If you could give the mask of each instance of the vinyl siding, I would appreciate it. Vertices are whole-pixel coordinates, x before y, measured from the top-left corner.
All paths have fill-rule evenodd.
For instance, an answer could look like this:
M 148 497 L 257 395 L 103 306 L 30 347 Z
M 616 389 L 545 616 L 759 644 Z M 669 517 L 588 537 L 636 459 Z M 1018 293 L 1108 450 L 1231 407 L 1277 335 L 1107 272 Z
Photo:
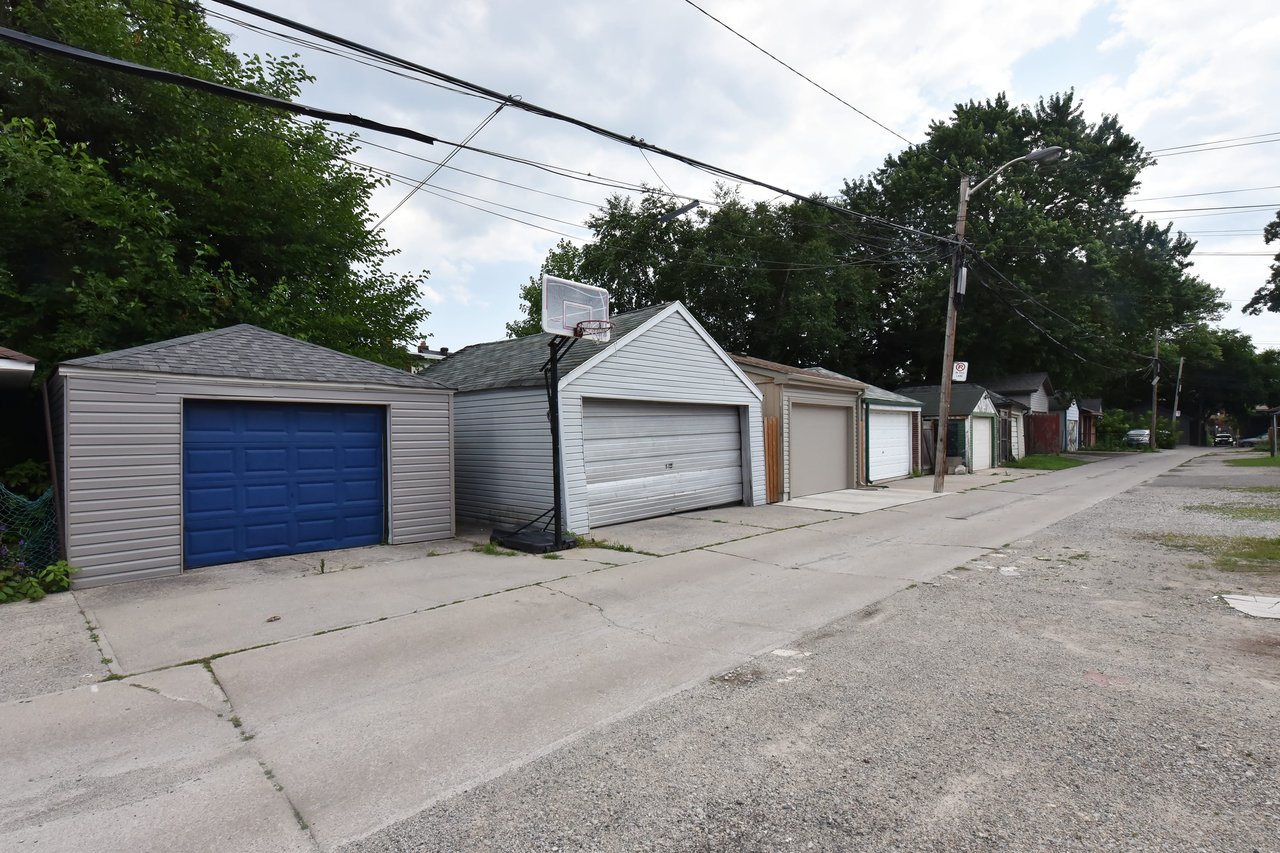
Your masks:
M 781 453 L 783 457 L 783 500 L 789 500 L 792 496 L 791 473 L 791 430 L 792 408 L 793 404 L 849 407 L 849 433 L 850 447 L 848 452 L 849 468 L 846 488 L 856 488 L 860 451 L 857 411 L 859 398 L 851 394 L 802 389 L 795 389 L 783 386 L 782 391 L 781 420 L 782 436 Z
M 550 432 L 547 417 L 547 395 L 544 389 L 518 388 L 459 393 L 455 398 L 455 456 L 457 468 L 456 493 L 458 518 L 491 524 L 517 526 L 525 524 L 552 507 L 553 492 Z
M 679 309 L 663 314 L 650 328 L 638 330 L 615 344 L 603 349 L 600 361 L 588 362 L 561 381 L 561 415 L 567 528 L 582 535 L 590 531 L 582 430 L 583 398 L 643 400 L 661 402 L 732 405 L 738 407 L 743 439 L 743 501 L 749 505 L 765 503 L 763 427 L 759 394 L 752 383 L 730 366 L 718 348 L 708 343 Z
M 66 538 L 68 560 L 80 568 L 75 584 L 80 587 L 180 573 L 182 569 L 182 512 L 181 489 L 182 407 L 183 398 L 312 402 L 387 406 L 388 412 L 388 542 L 398 544 L 450 537 L 453 531 L 450 439 L 451 393 L 443 391 L 386 388 L 343 388 L 298 383 L 287 385 L 196 377 L 136 375 L 78 369 L 63 376 L 67 416 L 65 428 Z
M 1049 411 L 1049 397 L 1041 387 L 1029 395 L 1031 396 L 1021 401 L 1030 406 L 1030 411 L 1042 413 Z

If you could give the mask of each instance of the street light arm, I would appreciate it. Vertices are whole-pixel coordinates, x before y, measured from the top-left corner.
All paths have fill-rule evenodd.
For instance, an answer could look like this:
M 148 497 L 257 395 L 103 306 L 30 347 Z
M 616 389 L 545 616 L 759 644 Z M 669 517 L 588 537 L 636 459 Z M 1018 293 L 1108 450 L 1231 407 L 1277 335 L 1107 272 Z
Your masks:
M 1037 149 L 1019 157 L 1013 159 L 998 168 L 986 178 L 969 189 L 967 193 L 970 197 L 979 189 L 989 182 L 1010 166 L 1020 162 L 1043 163 L 1049 163 L 1058 160 L 1062 155 L 1063 149 L 1057 145 L 1044 148 Z
M 980 189 L 991 181 L 1010 166 L 1028 159 L 1025 154 L 1008 162 L 1001 166 L 980 182 L 969 188 L 968 193 L 970 197 Z

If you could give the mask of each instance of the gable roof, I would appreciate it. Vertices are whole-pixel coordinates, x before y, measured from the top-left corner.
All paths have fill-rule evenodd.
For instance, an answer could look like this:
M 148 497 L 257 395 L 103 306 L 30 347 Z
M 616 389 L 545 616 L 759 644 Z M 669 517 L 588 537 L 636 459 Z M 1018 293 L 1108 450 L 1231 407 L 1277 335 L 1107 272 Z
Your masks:
M 1015 399 L 995 392 L 988 389 L 988 393 L 993 403 L 997 409 L 1002 408 L 1017 408 L 1025 411 L 1030 409 L 1029 405 L 1023 403 Z
M 851 392 L 857 392 L 866 387 L 865 383 L 842 374 L 820 367 L 802 368 L 795 366 L 739 354 L 729 355 L 735 363 L 745 370 L 769 374 L 776 374 L 784 378 L 793 378 L 803 381 L 815 381 L 825 387 L 843 388 Z
M 35 364 L 39 361 L 35 358 L 5 347 L 0 346 L 0 358 L 7 359 L 27 364 Z
M 234 326 L 112 352 L 69 360 L 64 365 L 97 369 L 134 371 L 152 373 L 290 381 L 376 385 L 423 389 L 446 389 L 438 381 L 346 354 L 248 324 Z
M 427 367 L 422 374 L 461 391 L 469 391 L 516 387 L 542 387 L 545 380 L 541 368 L 549 356 L 549 344 L 555 336 L 547 332 L 523 337 L 468 346 Z M 613 316 L 611 343 L 619 341 L 675 303 L 664 303 Z M 578 341 L 560 359 L 559 368 L 562 378 L 600 352 L 603 346 L 589 341 Z
M 970 383 L 955 383 L 952 387 L 952 396 L 949 416 L 967 416 L 973 413 L 981 400 L 988 392 L 984 387 Z M 934 418 L 938 417 L 940 385 L 906 387 L 898 389 L 899 393 L 923 403 L 922 418 Z
M 1046 394 L 1053 395 L 1053 390 L 1047 372 L 1028 373 L 1012 375 L 984 380 L 985 387 L 999 393 L 1007 395 L 1011 394 L 1030 393 L 1044 388 Z

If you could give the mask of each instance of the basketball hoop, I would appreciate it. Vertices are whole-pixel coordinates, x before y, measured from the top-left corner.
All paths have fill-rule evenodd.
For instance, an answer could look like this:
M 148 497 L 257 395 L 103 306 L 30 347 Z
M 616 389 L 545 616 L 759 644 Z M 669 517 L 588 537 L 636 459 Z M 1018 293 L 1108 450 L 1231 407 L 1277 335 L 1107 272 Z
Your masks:
M 613 322 L 609 320 L 584 320 L 576 323 L 573 329 L 574 338 L 584 338 L 599 342 L 608 342 L 613 326 Z

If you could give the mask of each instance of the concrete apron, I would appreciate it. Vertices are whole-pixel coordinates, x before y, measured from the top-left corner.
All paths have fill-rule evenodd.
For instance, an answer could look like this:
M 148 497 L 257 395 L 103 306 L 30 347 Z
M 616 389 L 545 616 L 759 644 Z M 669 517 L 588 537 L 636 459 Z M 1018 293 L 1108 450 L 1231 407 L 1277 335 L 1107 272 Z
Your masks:
M 676 529 L 686 541 L 706 541 L 702 549 L 616 565 L 459 555 L 430 558 L 439 571 L 457 559 L 459 585 L 491 570 L 490 584 L 523 581 L 517 588 L 393 618 L 232 654 L 212 661 L 209 696 L 196 700 L 206 670 L 192 666 L 137 677 L 140 688 L 117 682 L 0 706 L 0 727 L 37 745 L 0 758 L 0 837 L 40 843 L 41 849 L 207 849 L 212 838 L 220 849 L 333 849 L 551 750 L 590 729 L 749 659 L 914 583 L 923 581 L 1157 475 L 1194 454 L 1169 452 L 1122 464 L 1110 462 L 862 515 L 785 515 L 767 507 L 683 516 Z M 132 626 L 127 653 L 140 661 L 147 642 L 161 647 L 172 641 L 170 617 L 154 611 L 153 634 Z M 204 618 L 215 622 L 256 606 L 254 584 L 235 603 L 212 596 Z M 660 524 L 639 525 L 637 539 L 661 539 Z M 425 581 L 406 568 L 390 585 Z M 624 526 L 601 532 L 614 541 L 627 537 Z M 454 601 L 444 588 L 420 599 Z M 123 617 L 105 633 L 125 636 Z

